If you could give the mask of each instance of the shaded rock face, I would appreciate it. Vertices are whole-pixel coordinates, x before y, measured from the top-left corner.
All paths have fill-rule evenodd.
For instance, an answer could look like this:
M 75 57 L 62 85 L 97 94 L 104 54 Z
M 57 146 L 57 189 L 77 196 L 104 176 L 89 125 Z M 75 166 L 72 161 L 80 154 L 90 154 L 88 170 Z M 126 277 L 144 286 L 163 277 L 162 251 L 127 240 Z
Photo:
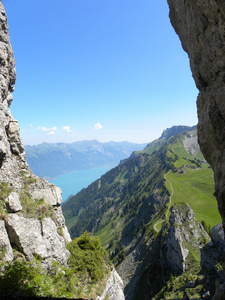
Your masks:
M 197 102 L 199 123 L 198 124 L 198 138 L 201 150 L 203 154 L 214 170 L 215 182 L 215 194 L 217 198 L 219 210 L 222 217 L 223 227 L 225 230 L 225 101 L 224 103 L 225 95 L 225 2 L 222 0 L 168 0 L 170 11 L 170 17 L 172 25 L 179 36 L 184 50 L 188 53 L 192 72 L 196 85 L 199 90 Z
M 209 269 L 211 274 L 214 274 L 214 278 L 218 278 L 219 279 L 223 278 L 223 275 L 219 273 L 216 267 L 217 263 L 221 261 L 221 258 L 225 250 L 225 246 L 224 235 L 223 231 L 222 224 L 220 224 L 214 226 L 211 231 L 212 240 L 204 246 L 201 250 L 201 266 L 205 269 L 209 271 Z
M 45 264 L 51 264 L 52 260 L 56 260 L 65 265 L 69 256 L 69 252 L 66 248 L 66 242 L 71 240 L 65 224 L 65 222 L 60 205 L 62 201 L 61 194 L 61 190 L 43 179 L 36 177 L 30 170 L 26 161 L 26 157 L 21 137 L 18 123 L 12 116 L 10 110 L 10 106 L 13 99 L 12 95 L 16 78 L 16 74 L 14 57 L 9 38 L 7 19 L 5 11 L 1 0 L 0 3 L 0 207 L 0 239 L 1 259 L 8 261 L 13 261 L 13 253 L 12 248 L 15 247 L 21 251 L 26 259 L 31 260 L 35 253 L 39 255 Z M 37 207 L 38 216 L 30 213 L 29 204 Z M 44 215 L 48 210 L 52 214 Z M 6 192 L 7 188 L 9 192 Z
M 14 257 L 13 253 L 13 249 L 12 249 L 10 241 L 5 227 L 5 222 L 2 220 L 0 220 L 0 248 L 5 250 L 1 254 L 0 260 L 1 259 L 5 258 L 3 259 L 7 262 L 8 261 L 12 261 Z

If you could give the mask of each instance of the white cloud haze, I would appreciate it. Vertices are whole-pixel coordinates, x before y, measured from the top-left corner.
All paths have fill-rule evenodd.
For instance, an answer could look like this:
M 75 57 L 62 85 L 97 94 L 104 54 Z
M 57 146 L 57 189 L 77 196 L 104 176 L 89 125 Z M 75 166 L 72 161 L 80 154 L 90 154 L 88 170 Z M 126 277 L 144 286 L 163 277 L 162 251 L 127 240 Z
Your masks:
M 45 126 L 39 127 L 41 126 L 37 127 L 37 129 L 42 131 L 45 132 L 52 131 L 50 132 L 55 131 L 56 131 L 57 127 L 55 126 L 54 126 L 51 128 L 46 128 Z
M 46 132 L 48 136 L 50 135 L 54 135 L 56 130 L 58 129 L 56 128 L 58 127 L 54 126 L 50 128 L 46 128 L 45 126 L 40 127 L 42 126 L 37 127 L 38 130 L 44 132 Z M 32 128 L 33 128 L 33 125 L 29 126 Z
M 72 132 L 71 127 L 72 126 L 63 126 L 62 129 L 68 133 L 71 133 Z
M 100 123 L 96 123 L 94 126 L 94 128 L 98 130 L 103 128 L 102 124 Z
M 55 131 L 51 131 L 46 134 L 48 135 L 54 135 L 55 133 Z

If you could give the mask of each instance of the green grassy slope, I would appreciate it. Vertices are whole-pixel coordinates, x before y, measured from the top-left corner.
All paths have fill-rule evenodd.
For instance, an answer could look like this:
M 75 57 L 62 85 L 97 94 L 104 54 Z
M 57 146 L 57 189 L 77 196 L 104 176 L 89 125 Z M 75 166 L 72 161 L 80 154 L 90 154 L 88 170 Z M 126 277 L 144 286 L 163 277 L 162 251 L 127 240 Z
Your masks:
M 165 184 L 171 194 L 171 185 L 172 183 L 173 190 L 172 205 L 178 202 L 188 203 L 194 211 L 196 218 L 200 221 L 204 220 L 211 228 L 222 221 L 218 211 L 217 202 L 213 195 L 214 191 L 214 184 L 213 171 L 205 161 L 202 154 L 199 149 L 192 145 L 192 148 L 189 144 L 190 149 L 184 148 L 185 140 L 192 139 L 188 133 L 182 136 L 178 140 L 174 140 L 168 147 L 168 151 L 167 155 L 174 159 L 175 172 L 169 172 L 166 177 L 167 180 Z M 193 138 L 198 134 L 194 131 Z M 191 153 L 191 149 L 195 154 Z
M 167 180 L 165 184 L 167 188 L 171 193 L 171 187 L 169 183 L 171 181 L 174 192 L 172 199 L 172 205 L 178 202 L 187 202 L 192 208 L 195 214 L 197 220 L 201 221 L 203 220 L 212 227 L 217 224 L 221 222 L 221 218 L 217 206 L 217 202 L 214 196 L 213 197 L 214 188 L 213 171 L 210 169 L 193 169 L 191 170 L 187 169 L 184 173 L 180 174 L 170 172 L 166 177 Z

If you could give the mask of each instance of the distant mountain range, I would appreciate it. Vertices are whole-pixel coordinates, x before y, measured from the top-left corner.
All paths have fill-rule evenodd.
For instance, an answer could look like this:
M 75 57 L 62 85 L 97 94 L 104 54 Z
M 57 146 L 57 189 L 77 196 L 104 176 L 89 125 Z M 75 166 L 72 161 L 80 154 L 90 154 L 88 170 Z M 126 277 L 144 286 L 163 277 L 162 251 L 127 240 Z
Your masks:
M 85 140 L 69 144 L 67 143 L 44 143 L 32 146 L 25 145 L 25 149 L 27 157 L 27 161 L 31 170 L 40 177 L 44 177 L 48 179 L 56 178 L 58 176 L 73 171 L 104 167 L 113 167 L 119 164 L 120 160 L 127 158 L 134 151 L 142 150 L 147 145 L 146 143 L 140 144 L 132 143 L 124 141 L 125 142 L 112 142 L 102 143 L 96 140 L 89 141 Z

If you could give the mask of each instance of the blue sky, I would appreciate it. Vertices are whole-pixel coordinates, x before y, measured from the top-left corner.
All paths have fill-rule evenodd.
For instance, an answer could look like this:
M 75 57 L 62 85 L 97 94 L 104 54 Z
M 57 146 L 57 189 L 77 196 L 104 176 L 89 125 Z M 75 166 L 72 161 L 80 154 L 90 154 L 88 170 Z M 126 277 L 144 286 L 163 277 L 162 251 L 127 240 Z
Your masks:
M 174 125 L 193 125 L 197 124 L 196 99 L 198 93 L 191 75 L 187 54 L 181 49 L 181 44 L 170 23 L 168 15 L 169 11 L 166 0 L 65 0 L 2 0 L 8 17 L 10 36 L 16 61 L 17 79 L 11 111 L 14 117 L 19 123 L 24 144 L 38 144 L 44 142 L 70 142 L 94 139 L 104 142 L 111 141 L 149 142 L 159 137 L 163 130 Z

